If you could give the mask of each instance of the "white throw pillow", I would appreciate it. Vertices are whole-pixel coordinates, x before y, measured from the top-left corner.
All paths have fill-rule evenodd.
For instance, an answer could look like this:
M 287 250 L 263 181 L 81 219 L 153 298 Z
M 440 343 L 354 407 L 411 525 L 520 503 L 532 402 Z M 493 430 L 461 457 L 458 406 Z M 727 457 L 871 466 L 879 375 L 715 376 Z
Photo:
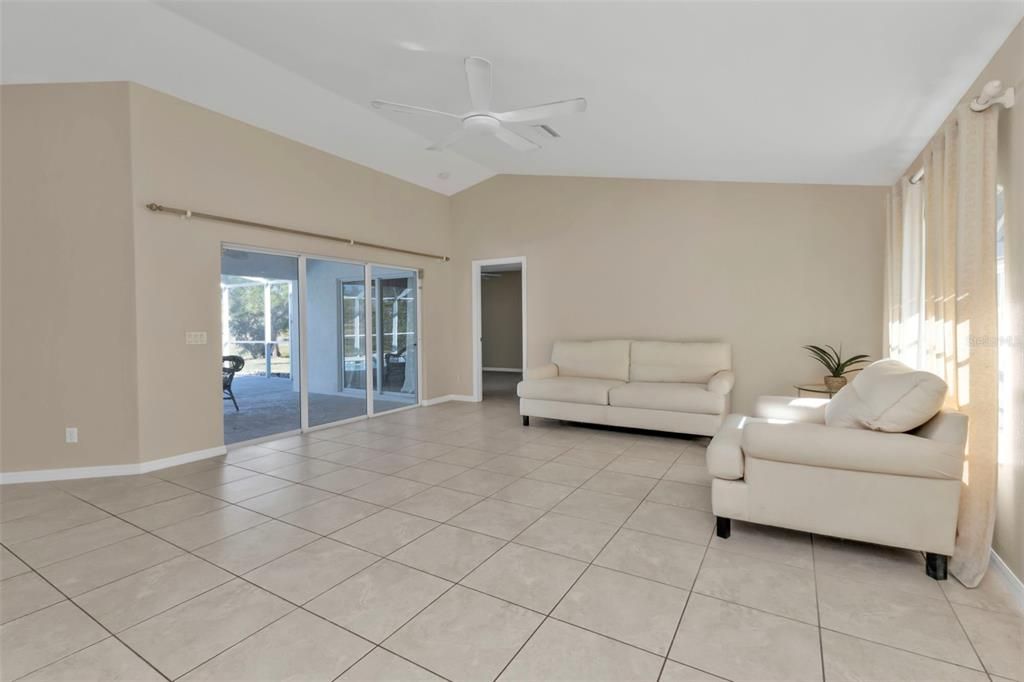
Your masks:
M 826 407 L 825 420 L 827 426 L 868 429 L 886 432 L 903 433 L 916 428 L 933 418 L 943 406 L 947 391 L 947 383 L 931 372 L 915 370 L 897 360 L 880 360 L 866 367 L 845 387 L 836 394 Z

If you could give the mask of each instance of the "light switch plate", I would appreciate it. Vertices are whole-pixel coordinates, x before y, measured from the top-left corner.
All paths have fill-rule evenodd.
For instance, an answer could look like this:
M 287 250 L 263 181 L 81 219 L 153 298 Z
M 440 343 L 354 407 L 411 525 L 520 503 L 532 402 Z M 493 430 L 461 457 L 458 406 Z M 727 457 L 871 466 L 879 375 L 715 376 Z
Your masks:
M 78 431 L 77 427 L 67 427 L 65 431 L 65 439 L 66 443 L 72 444 L 78 442 Z
M 186 345 L 205 345 L 207 342 L 207 333 L 203 331 L 192 331 L 185 333 L 185 341 Z

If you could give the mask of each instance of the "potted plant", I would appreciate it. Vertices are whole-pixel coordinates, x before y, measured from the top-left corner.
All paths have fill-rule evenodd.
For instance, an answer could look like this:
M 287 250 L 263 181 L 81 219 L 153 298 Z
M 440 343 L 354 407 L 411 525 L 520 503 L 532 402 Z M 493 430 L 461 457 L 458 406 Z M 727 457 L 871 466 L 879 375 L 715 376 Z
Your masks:
M 813 345 L 806 345 L 802 347 L 829 372 L 824 378 L 824 383 L 828 390 L 833 393 L 837 392 L 847 384 L 847 379 L 845 375 L 860 368 L 859 366 L 869 361 L 869 356 L 865 354 L 855 355 L 845 359 L 842 358 L 842 344 L 838 351 L 828 344 L 824 347 Z

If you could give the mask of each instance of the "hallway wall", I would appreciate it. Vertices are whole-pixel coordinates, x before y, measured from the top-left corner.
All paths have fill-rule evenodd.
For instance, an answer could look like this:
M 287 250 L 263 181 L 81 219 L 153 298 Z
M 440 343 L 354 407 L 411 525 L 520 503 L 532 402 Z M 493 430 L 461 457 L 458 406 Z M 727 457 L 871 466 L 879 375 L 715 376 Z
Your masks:
M 503 271 L 491 273 L 481 279 L 481 320 L 482 342 L 482 367 L 487 368 L 512 369 L 522 369 L 522 271 Z

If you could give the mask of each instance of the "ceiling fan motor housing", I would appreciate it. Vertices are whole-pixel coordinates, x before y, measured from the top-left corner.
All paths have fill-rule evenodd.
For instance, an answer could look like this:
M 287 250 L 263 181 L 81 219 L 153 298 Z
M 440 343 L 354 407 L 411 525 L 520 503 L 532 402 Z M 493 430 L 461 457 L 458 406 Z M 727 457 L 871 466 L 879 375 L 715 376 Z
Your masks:
M 473 114 L 462 119 L 462 126 L 465 131 L 475 134 L 494 134 L 501 126 L 500 120 L 492 116 L 484 114 Z

